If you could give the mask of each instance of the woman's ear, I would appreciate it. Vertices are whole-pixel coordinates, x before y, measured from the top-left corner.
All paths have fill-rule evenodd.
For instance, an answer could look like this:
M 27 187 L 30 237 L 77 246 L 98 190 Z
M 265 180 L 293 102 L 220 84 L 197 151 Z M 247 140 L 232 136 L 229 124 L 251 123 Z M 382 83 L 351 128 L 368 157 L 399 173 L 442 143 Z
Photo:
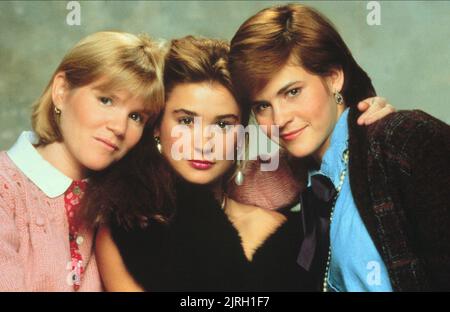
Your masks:
M 52 100 L 55 107 L 60 110 L 63 110 L 64 103 L 65 101 L 64 100 L 67 94 L 67 84 L 66 77 L 64 72 L 58 72 L 55 76 L 53 80 L 52 87 Z
M 159 125 L 155 126 L 155 127 L 153 131 L 153 136 L 155 137 L 159 137 L 160 135 L 160 126 Z
M 331 92 L 342 92 L 342 90 L 344 83 L 344 73 L 341 67 L 336 69 L 333 69 L 328 77 L 328 84 Z

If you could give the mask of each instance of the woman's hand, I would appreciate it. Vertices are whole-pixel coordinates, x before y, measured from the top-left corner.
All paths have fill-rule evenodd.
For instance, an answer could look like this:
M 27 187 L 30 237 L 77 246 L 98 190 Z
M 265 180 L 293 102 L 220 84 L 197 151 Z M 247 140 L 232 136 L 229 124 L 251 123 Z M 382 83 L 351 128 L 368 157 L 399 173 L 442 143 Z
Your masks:
M 372 97 L 364 100 L 357 104 L 358 109 L 363 112 L 357 121 L 358 125 L 369 125 L 375 122 L 396 111 L 395 107 L 388 103 L 386 99 L 381 97 Z

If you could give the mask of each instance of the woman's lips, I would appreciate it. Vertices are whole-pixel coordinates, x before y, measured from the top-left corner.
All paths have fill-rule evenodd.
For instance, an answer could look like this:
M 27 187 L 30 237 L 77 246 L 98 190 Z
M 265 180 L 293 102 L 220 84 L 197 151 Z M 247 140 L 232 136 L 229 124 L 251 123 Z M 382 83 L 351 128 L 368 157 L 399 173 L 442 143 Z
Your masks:
M 304 127 L 299 129 L 283 134 L 281 134 L 282 139 L 286 141 L 290 141 L 293 140 L 301 134 L 302 132 L 306 127 L 306 126 Z
M 214 164 L 213 162 L 201 160 L 189 160 L 190 165 L 195 169 L 202 170 L 206 170 L 211 168 Z
M 102 144 L 105 147 L 109 150 L 111 151 L 115 151 L 119 149 L 117 145 L 113 144 L 113 143 L 106 139 L 95 137 L 95 141 L 96 140 Z

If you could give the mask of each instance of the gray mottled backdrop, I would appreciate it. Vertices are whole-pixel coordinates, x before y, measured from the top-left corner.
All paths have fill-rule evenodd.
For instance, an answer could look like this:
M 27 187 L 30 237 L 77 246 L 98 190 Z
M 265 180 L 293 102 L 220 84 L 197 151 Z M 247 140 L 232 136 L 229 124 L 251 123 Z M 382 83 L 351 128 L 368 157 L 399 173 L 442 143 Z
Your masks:
M 67 22 L 67 16 L 72 10 L 67 8 L 70 1 L 1 1 L 0 9 L 0 149 L 8 148 L 22 130 L 30 128 L 30 105 L 39 96 L 65 52 L 81 38 L 95 31 L 116 29 L 135 33 L 146 32 L 155 38 L 170 38 L 193 34 L 225 39 L 230 39 L 240 24 L 248 17 L 265 7 L 272 5 L 274 1 L 91 1 L 77 1 L 81 9 L 81 24 L 70 26 Z M 374 10 L 367 7 L 370 1 L 305 1 L 304 3 L 314 6 L 330 18 L 340 31 L 358 61 L 370 75 L 379 94 L 386 97 L 399 109 L 419 108 L 449 123 L 450 119 L 450 3 L 446 1 L 379 1 L 381 12 L 380 19 L 381 25 L 368 25 L 367 15 Z

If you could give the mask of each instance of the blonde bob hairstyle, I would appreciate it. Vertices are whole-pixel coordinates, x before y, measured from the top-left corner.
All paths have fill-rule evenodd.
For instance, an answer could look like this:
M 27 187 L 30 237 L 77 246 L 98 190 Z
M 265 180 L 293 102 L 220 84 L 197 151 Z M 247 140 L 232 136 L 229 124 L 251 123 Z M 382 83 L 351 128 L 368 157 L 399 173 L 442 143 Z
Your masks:
M 86 37 L 76 44 L 65 56 L 57 68 L 40 98 L 32 106 L 32 126 L 39 139 L 39 145 L 45 145 L 57 141 L 63 140 L 59 127 L 59 118 L 55 112 L 52 97 L 52 87 L 55 76 L 59 73 L 64 73 L 68 88 L 73 89 L 87 85 L 101 78 L 106 78 L 104 83 L 101 87 L 106 90 L 125 90 L 144 100 L 145 109 L 150 113 L 149 123 L 153 123 L 164 107 L 163 69 L 164 63 L 164 50 L 161 43 L 152 40 L 146 35 L 135 35 L 123 32 L 107 31 L 92 34 Z

